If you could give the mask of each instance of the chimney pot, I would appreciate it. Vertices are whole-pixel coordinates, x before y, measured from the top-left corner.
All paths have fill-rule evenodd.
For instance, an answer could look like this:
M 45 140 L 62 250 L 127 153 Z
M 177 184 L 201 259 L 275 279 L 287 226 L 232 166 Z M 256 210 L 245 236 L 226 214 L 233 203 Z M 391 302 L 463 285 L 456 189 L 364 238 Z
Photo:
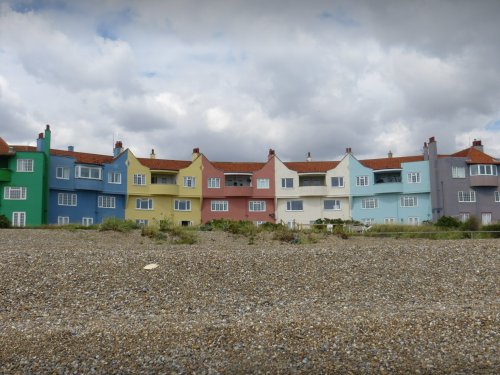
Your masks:
M 312 161 L 311 152 L 308 152 L 307 155 L 306 161 L 308 161 L 308 162 Z
M 152 159 L 156 159 L 156 157 L 154 149 L 151 150 L 150 158 Z
M 429 143 L 434 143 L 435 141 L 435 137 L 433 136 L 429 138 Z
M 199 154 L 200 153 L 200 149 L 198 148 L 193 148 L 193 153 L 195 154 Z
M 39 133 L 38 139 L 43 139 L 44 137 L 44 133 Z
M 351 153 L 352 151 L 353 150 L 349 147 L 346 148 L 346 153 Z
M 48 123 L 46 126 L 46 130 L 50 130 L 50 126 Z
M 115 148 L 121 148 L 119 149 L 123 148 L 123 145 L 121 141 L 117 141 L 115 144 Z
M 388 154 L 388 158 L 392 158 L 393 156 L 393 154 L 391 150 L 389 150 Z

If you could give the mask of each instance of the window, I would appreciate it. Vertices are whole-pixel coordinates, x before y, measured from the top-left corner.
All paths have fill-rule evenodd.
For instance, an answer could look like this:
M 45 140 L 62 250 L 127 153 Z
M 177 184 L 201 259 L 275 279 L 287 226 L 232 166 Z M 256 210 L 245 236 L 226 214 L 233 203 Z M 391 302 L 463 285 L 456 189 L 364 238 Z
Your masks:
M 179 211 L 191 211 L 191 201 L 189 200 L 175 200 L 174 203 L 174 210 Z
M 183 179 L 183 186 L 189 188 L 194 188 L 195 186 L 195 177 L 189 176 L 185 176 Z
M 365 218 L 361 219 L 361 222 L 363 222 L 363 224 L 369 226 L 373 224 L 374 224 L 375 220 L 374 218 Z
M 67 193 L 58 193 L 58 205 L 63 206 L 77 206 L 77 194 Z
M 384 224 L 391 224 L 396 223 L 396 218 L 385 218 L 384 220 Z
M 342 177 L 332 177 L 331 180 L 332 187 L 344 187 L 344 178 Z
M 357 176 L 356 179 L 356 186 L 367 186 L 369 185 L 369 181 L 368 176 Z
M 492 213 L 490 212 L 483 212 L 481 215 L 481 221 L 482 225 L 490 225 L 492 222 Z
M 101 208 L 115 208 L 116 206 L 116 200 L 114 196 L 98 196 L 98 207 Z
M 259 178 L 261 179 L 257 179 L 257 189 L 269 189 L 270 184 L 270 180 L 266 178 Z
M 220 188 L 220 178 L 208 178 L 208 188 Z
M 301 200 L 290 200 L 292 201 L 287 201 L 287 211 L 303 211 L 303 201 Z
M 408 178 L 408 182 L 409 184 L 414 183 L 419 183 L 421 182 L 420 173 L 418 172 L 409 172 L 407 176 Z
M 461 212 L 459 215 L 460 221 L 463 222 L 467 221 L 470 217 L 470 213 L 468 212 Z
M 26 225 L 26 212 L 13 212 L 12 215 L 12 226 L 17 227 L 25 227 Z
M 282 178 L 281 180 L 282 188 L 293 188 L 293 178 Z
M 495 198 L 495 202 L 500 202 L 500 193 L 499 191 L 495 191 L 494 194 Z
M 136 209 L 141 210 L 152 210 L 153 208 L 153 199 L 149 198 L 137 198 L 136 201 Z
M 68 180 L 69 179 L 70 169 L 67 167 L 56 167 L 56 178 L 59 179 L 64 179 Z
M 465 167 L 452 166 L 452 178 L 465 178 Z
M 82 217 L 82 225 L 85 226 L 89 226 L 93 225 L 93 218 L 91 217 Z
M 146 219 L 136 219 L 136 224 L 142 227 L 144 226 L 148 226 L 148 220 Z
M 408 217 L 408 224 L 411 225 L 419 225 L 419 218 L 417 217 Z
M 26 200 L 27 194 L 27 188 L 25 187 L 4 187 L 4 199 L 9 200 Z
M 458 194 L 458 201 L 461 202 L 476 202 L 476 198 L 475 191 L 459 191 Z
M 324 200 L 324 209 L 327 210 L 339 210 L 341 209 L 341 205 L 340 200 Z
M 480 175 L 489 175 L 496 176 L 497 174 L 497 166 L 495 165 L 471 165 L 470 168 L 470 174 L 471 176 Z
M 254 212 L 265 212 L 266 210 L 266 202 L 264 201 L 249 201 L 249 211 Z
M 136 185 L 146 185 L 146 175 L 144 174 L 134 174 L 133 177 L 133 184 Z
M 58 225 L 68 225 L 69 223 L 69 217 L 65 216 L 58 216 Z
M 228 211 L 228 201 L 218 201 L 212 200 L 211 203 L 211 211 L 214 212 Z
M 418 201 L 416 196 L 401 196 L 400 201 L 400 206 L 403 207 L 416 207 Z
M 108 175 L 108 183 L 113 184 L 121 184 L 121 173 L 119 172 L 109 172 Z
M 78 165 L 80 166 L 76 166 L 76 178 L 94 179 L 98 180 L 102 179 L 101 178 L 102 169 L 99 167 L 92 167 L 84 166 Z
M 361 208 L 364 209 L 373 209 L 378 208 L 378 199 L 374 198 L 366 198 L 361 200 Z
M 33 163 L 34 163 L 33 159 L 18 159 L 17 162 L 17 172 L 33 172 Z

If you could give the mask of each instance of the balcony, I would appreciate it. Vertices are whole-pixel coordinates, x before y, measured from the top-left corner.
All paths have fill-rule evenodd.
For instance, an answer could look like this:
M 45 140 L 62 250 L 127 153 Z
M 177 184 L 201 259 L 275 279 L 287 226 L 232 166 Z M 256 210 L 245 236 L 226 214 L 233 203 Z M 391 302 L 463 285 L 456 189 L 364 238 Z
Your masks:
M 403 183 L 401 182 L 384 182 L 380 183 L 375 183 L 373 186 L 373 193 L 376 194 L 399 193 L 403 193 Z
M 299 195 L 302 196 L 322 196 L 327 195 L 327 187 L 325 186 L 299 186 L 298 191 Z
M 155 195 L 178 195 L 179 193 L 179 186 L 175 184 L 150 184 L 148 189 L 150 194 Z
M 473 187 L 495 187 L 499 185 L 499 178 L 500 177 L 491 175 L 492 176 L 486 175 L 478 175 L 474 176 L 470 176 L 470 186 Z
M 11 170 L 9 169 L 4 168 L 0 168 L 0 182 L 9 182 L 11 179 Z
M 253 188 L 250 186 L 225 186 L 224 188 L 224 192 L 227 197 L 250 196 L 254 195 L 253 194 Z

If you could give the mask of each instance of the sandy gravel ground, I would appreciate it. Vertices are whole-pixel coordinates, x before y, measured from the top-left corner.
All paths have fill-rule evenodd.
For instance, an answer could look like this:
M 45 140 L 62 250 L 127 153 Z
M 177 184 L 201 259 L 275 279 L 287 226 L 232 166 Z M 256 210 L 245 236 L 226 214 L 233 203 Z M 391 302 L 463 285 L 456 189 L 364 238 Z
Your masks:
M 438 241 L 354 238 L 344 240 L 330 236 L 313 245 L 291 245 L 258 238 L 252 246 L 247 239 L 216 232 L 201 232 L 198 245 L 170 245 L 141 237 L 138 231 L 125 234 L 91 231 L 31 230 L 0 230 L 0 373 L 52 373 L 61 374 L 114 373 L 175 373 L 220 374 L 255 373 L 413 373 L 500 374 L 500 307 L 499 278 L 500 240 L 472 240 Z M 159 264 L 157 268 L 148 271 L 142 267 L 151 263 Z

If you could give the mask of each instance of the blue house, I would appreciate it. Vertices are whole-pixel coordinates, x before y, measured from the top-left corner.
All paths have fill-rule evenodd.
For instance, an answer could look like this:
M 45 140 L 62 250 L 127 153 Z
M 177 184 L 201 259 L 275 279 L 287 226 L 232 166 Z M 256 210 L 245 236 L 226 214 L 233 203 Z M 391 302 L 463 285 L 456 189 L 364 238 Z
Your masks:
M 51 158 L 49 184 L 49 223 L 61 225 L 72 223 L 86 225 L 98 224 L 108 217 L 124 219 L 127 187 L 127 152 L 123 152 L 122 143 L 117 141 L 112 156 L 77 152 L 70 146 L 67 151 L 61 150 L 51 150 Z
M 354 159 L 350 164 L 351 208 L 352 218 L 367 224 L 405 224 L 416 225 L 432 219 L 431 212 L 429 165 L 423 156 L 394 157 L 390 153 L 387 158 L 358 161 Z

